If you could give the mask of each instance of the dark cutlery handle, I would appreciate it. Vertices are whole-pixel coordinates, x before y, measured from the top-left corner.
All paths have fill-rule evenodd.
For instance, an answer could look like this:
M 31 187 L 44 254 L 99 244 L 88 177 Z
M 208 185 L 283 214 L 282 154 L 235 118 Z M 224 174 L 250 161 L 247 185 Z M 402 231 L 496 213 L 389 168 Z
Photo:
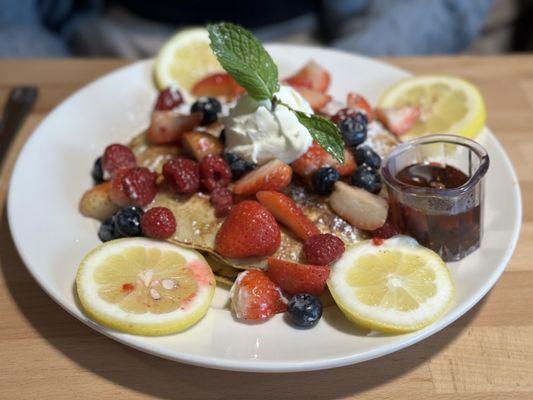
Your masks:
M 13 139 L 24 121 L 32 109 L 38 94 L 37 88 L 33 87 L 16 87 L 11 90 L 7 103 L 4 108 L 3 114 L 0 127 L 0 162 L 2 162 L 7 151 Z

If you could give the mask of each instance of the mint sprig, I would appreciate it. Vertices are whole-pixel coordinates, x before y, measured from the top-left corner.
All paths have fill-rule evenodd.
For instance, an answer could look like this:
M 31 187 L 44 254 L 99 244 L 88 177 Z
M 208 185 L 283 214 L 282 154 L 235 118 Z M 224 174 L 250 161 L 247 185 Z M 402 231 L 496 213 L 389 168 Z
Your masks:
M 221 65 L 248 93 L 251 97 L 257 100 L 269 100 L 280 103 L 274 96 L 279 90 L 278 70 L 276 65 L 269 54 L 251 32 L 240 26 L 231 23 L 223 22 L 214 24 L 208 24 L 207 28 L 210 40 L 210 46 Z M 337 127 L 331 121 L 314 114 L 309 115 L 291 108 L 283 104 L 295 113 L 300 123 L 306 127 L 315 141 L 339 162 L 344 163 L 344 143 Z
M 342 164 L 345 162 L 344 150 L 344 141 L 336 125 L 329 120 L 314 114 L 310 115 L 299 111 L 293 110 L 299 121 L 304 126 L 305 126 L 315 141 L 326 151 Z
M 258 40 L 253 36 L 251 32 L 240 26 L 230 23 L 217 23 L 206 26 L 209 34 L 211 48 L 222 66 L 242 87 L 244 87 L 250 96 L 257 100 L 262 100 L 271 99 L 279 89 L 277 66 Z

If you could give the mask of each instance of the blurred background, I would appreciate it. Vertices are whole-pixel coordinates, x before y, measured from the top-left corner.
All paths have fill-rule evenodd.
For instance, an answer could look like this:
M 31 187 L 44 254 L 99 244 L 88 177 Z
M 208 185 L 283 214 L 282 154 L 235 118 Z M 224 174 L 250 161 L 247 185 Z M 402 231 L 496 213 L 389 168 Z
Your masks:
M 369 55 L 426 55 L 461 53 L 490 54 L 512 52 L 525 52 L 533 50 L 533 0 L 271 0 L 265 1 L 175 0 L 0 0 L 0 57 L 65 57 L 69 56 L 143 58 L 154 55 L 165 40 L 177 29 L 193 25 L 202 25 L 207 22 L 224 20 L 238 23 L 252 30 L 261 40 L 326 46 Z

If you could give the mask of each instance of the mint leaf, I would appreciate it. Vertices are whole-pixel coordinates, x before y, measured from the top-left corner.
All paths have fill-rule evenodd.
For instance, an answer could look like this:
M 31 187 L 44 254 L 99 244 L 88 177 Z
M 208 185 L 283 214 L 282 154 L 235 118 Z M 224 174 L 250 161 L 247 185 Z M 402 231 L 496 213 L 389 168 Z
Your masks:
M 210 46 L 223 68 L 243 87 L 244 87 L 250 96 L 257 100 L 271 99 L 279 89 L 277 66 L 258 40 L 249 31 L 242 27 L 231 23 L 224 23 L 209 24 L 207 28 L 211 42 Z
M 342 164 L 345 160 L 344 153 L 344 142 L 336 125 L 331 122 L 331 121 L 314 114 L 310 115 L 296 110 L 292 110 L 298 118 L 299 122 L 307 128 L 313 138 L 318 144 L 338 161 Z

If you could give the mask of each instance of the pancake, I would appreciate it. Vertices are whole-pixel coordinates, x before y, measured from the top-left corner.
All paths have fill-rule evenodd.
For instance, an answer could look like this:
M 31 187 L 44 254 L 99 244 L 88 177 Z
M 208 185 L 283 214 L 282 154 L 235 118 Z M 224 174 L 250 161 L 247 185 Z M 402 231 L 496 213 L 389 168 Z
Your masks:
M 215 238 L 225 218 L 217 218 L 211 205 L 208 194 L 198 193 L 187 195 L 178 195 L 162 187 L 154 200 L 148 207 L 164 206 L 172 211 L 177 221 L 177 229 L 170 242 L 195 249 L 209 255 L 208 259 L 213 263 L 212 267 L 221 282 L 229 283 L 235 279 L 238 270 L 253 268 L 265 269 L 267 265 L 267 257 L 239 259 L 230 259 L 216 252 L 215 247 Z M 284 192 L 302 208 L 305 215 L 314 222 L 322 233 L 330 233 L 336 235 L 349 245 L 368 238 L 368 233 L 352 226 L 333 212 L 327 204 L 325 197 L 313 194 L 305 186 L 293 183 Z M 146 142 L 145 134 L 141 134 L 132 140 L 130 146 L 136 156 L 138 163 L 160 173 L 163 163 L 181 153 L 176 145 L 152 145 Z M 281 245 L 272 257 L 295 262 L 303 261 L 301 257 L 303 242 L 297 238 L 285 226 L 280 226 L 281 234 Z M 374 122 L 369 125 L 369 135 L 365 143 L 373 148 L 383 157 L 397 144 L 397 139 L 379 124 Z

